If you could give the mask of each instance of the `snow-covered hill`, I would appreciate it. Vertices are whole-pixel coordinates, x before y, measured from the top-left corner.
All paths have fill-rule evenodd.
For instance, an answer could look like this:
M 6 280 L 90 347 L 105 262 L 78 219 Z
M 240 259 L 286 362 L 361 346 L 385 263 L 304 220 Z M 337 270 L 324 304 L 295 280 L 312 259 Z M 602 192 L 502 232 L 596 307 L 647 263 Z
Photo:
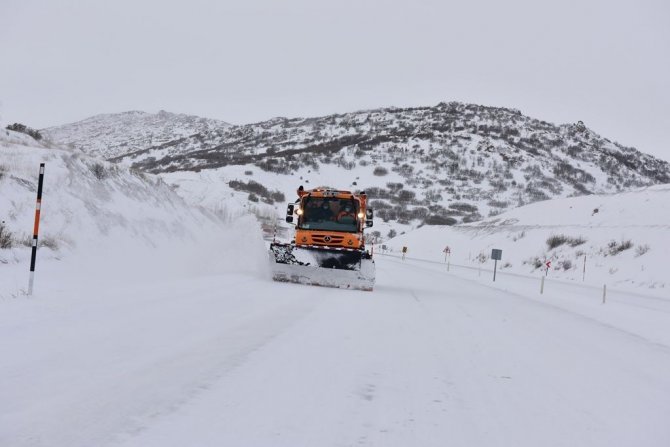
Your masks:
M 40 248 L 38 252 L 38 271 L 59 260 L 64 265 L 109 280 L 172 272 L 180 274 L 197 269 L 208 271 L 226 264 L 249 265 L 244 258 L 234 261 L 217 255 L 219 250 L 235 251 L 262 250 L 260 234 L 256 227 L 237 222 L 231 217 L 247 222 L 240 212 L 217 214 L 188 204 L 171 189 L 161 178 L 87 156 L 75 150 L 51 149 L 22 134 L 4 130 L 0 134 L 0 217 L 6 242 L 0 250 L 0 293 L 14 293 L 22 287 L 28 270 L 39 164 L 46 164 L 40 228 Z
M 492 268 L 491 248 L 503 249 L 503 255 L 499 267 L 504 271 L 543 276 L 547 260 L 551 262 L 549 277 L 562 278 L 583 281 L 584 259 L 586 259 L 586 282 L 601 285 L 605 283 L 618 287 L 634 287 L 642 289 L 654 289 L 662 295 L 670 296 L 670 283 L 667 272 L 666 257 L 670 250 L 670 212 L 667 206 L 670 201 L 670 185 L 659 185 L 632 191 L 608 195 L 596 195 L 544 201 L 518 208 L 477 223 L 449 227 L 443 226 L 425 226 L 390 240 L 385 245 L 398 254 L 403 246 L 408 247 L 408 256 L 442 262 L 446 261 L 443 250 L 449 245 L 451 251 L 451 263 L 464 266 Z
M 216 130 L 228 128 L 229 124 L 222 121 L 183 114 L 178 114 L 162 111 L 154 114 L 137 111 L 97 115 L 75 123 L 44 129 L 40 131 L 47 139 L 81 150 L 89 155 L 109 158 L 118 156 L 148 147 L 157 146 L 173 141 Z
M 423 224 L 447 224 L 477 221 L 525 204 L 548 199 L 595 193 L 612 193 L 638 187 L 670 182 L 670 164 L 599 136 L 581 123 L 556 125 L 525 116 L 516 110 L 451 102 L 432 107 L 378 109 L 313 118 L 277 119 L 246 125 L 214 127 L 188 137 L 178 134 L 168 142 L 136 144 L 121 150 L 128 138 L 115 117 L 106 124 L 104 117 L 95 120 L 97 132 L 110 136 L 104 143 L 119 149 L 113 160 L 146 172 L 162 173 L 169 183 L 194 185 L 198 201 L 213 202 L 232 193 L 251 199 L 247 206 L 259 206 L 254 200 L 274 205 L 273 190 L 292 198 L 300 183 L 307 187 L 328 184 L 341 188 L 366 189 L 380 221 L 387 221 L 379 235 L 385 237 L 390 230 L 403 231 Z M 81 135 L 87 135 L 90 147 L 98 144 L 94 132 L 74 131 L 73 125 L 66 125 L 51 133 L 53 139 L 62 143 L 81 142 Z M 257 182 L 268 190 L 264 195 L 239 183 Z M 215 191 L 216 196 L 208 196 L 205 190 Z

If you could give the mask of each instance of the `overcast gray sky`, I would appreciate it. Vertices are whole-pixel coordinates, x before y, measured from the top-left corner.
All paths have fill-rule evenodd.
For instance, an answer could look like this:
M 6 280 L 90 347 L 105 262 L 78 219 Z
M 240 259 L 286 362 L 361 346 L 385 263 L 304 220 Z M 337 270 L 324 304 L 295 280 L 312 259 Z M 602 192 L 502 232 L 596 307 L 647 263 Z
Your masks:
M 220 119 L 239 125 L 278 116 L 301 117 L 379 107 L 429 105 L 452 100 L 518 108 L 527 115 L 557 123 L 582 121 L 602 135 L 670 161 L 670 4 L 667 0 L 607 1 L 594 0 L 574 1 L 507 0 L 503 1 L 285 0 L 206 1 L 140 0 L 89 1 L 79 0 L 0 0 L 0 123 L 21 122 L 39 128 L 79 120 L 95 114 L 133 110 L 182 112 Z

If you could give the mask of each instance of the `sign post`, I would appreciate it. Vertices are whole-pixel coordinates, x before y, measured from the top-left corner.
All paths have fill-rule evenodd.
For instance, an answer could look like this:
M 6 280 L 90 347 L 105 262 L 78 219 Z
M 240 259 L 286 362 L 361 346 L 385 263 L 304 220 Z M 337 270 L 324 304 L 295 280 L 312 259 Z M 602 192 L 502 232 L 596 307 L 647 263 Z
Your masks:
M 37 249 L 39 224 L 40 220 L 41 204 L 45 163 L 40 164 L 37 195 L 35 217 L 31 252 L 30 274 L 28 292 L 29 297 L 33 292 L 34 277 Z
M 551 261 L 546 261 L 545 265 L 546 267 L 546 271 L 545 276 L 548 276 L 548 272 L 551 266 Z
M 408 249 L 407 246 L 403 246 L 402 249 L 402 259 L 404 262 L 406 254 Z
M 443 251 L 445 254 L 445 261 L 447 264 L 447 271 L 451 270 L 450 269 L 450 257 L 451 251 L 449 246 L 446 246 L 444 250 Z
M 494 269 L 493 281 L 495 282 L 496 278 L 497 266 L 497 261 L 502 259 L 502 250 L 500 249 L 492 249 L 491 258 L 495 260 Z

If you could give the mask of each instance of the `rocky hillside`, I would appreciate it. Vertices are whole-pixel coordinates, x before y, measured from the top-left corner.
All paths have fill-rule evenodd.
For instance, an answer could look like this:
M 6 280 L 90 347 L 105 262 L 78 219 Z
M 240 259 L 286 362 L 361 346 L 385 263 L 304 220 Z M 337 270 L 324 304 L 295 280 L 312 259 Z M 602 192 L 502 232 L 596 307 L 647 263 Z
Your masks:
M 557 125 L 525 116 L 516 110 L 451 102 L 431 107 L 378 109 L 314 118 L 278 118 L 256 124 L 211 127 L 190 136 L 181 134 L 141 144 L 136 140 L 126 144 L 127 134 L 116 115 L 106 127 L 98 116 L 98 132 L 114 151 L 108 152 L 110 160 L 164 176 L 168 182 L 179 185 L 188 180 L 191 190 L 197 190 L 197 202 L 207 201 L 207 192 L 194 186 L 201 178 L 230 185 L 229 191 L 272 204 L 279 195 L 274 190 L 293 196 L 296 185 L 315 186 L 323 184 L 368 190 L 378 217 L 389 223 L 413 226 L 423 224 L 450 224 L 475 221 L 524 204 L 552 198 L 623 191 L 631 188 L 670 182 L 670 164 L 591 132 L 583 123 Z M 102 152 L 98 138 L 85 126 L 84 122 L 46 130 L 55 141 Z
M 222 121 L 181 114 L 176 114 L 163 111 L 154 114 L 137 111 L 131 111 L 122 113 L 97 115 L 78 122 L 40 130 L 46 139 L 80 149 L 88 154 L 105 158 L 111 158 L 149 147 L 156 146 L 178 139 L 185 138 L 216 129 L 224 129 L 230 125 Z

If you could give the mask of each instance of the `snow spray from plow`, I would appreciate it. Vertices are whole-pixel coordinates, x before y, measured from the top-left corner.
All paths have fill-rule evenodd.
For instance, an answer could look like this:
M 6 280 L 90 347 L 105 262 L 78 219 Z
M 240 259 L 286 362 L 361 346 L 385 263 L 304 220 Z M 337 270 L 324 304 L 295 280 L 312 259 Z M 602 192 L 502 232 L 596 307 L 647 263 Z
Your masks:
M 375 270 L 374 261 L 364 253 L 356 252 L 343 252 L 334 254 L 325 250 L 298 248 L 290 244 L 272 243 L 270 250 L 274 281 L 286 282 L 369 291 L 373 290 L 375 278 Z

